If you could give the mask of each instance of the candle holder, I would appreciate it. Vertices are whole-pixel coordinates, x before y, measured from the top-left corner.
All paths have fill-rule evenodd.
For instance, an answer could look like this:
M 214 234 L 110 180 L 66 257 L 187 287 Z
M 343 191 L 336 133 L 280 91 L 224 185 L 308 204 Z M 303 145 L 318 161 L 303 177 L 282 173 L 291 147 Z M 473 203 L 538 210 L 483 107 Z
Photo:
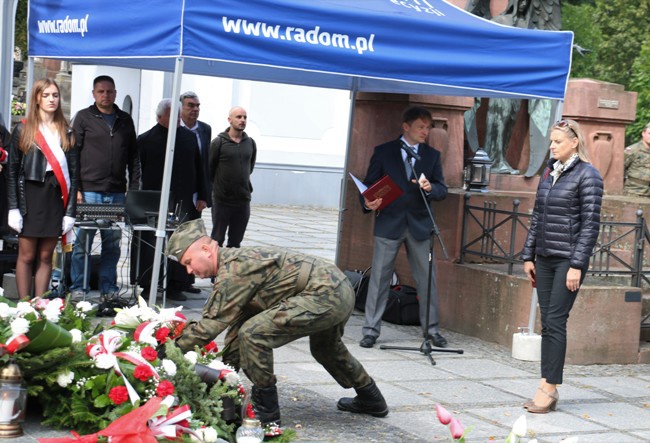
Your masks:
M 23 378 L 19 367 L 14 361 L 10 361 L 9 363 L 0 369 L 0 438 L 13 438 L 23 435 L 23 430 L 21 424 L 24 420 L 24 415 L 26 399 L 26 389 L 22 386 Z
M 467 165 L 465 166 L 464 173 L 465 190 L 470 191 L 487 192 L 490 179 L 492 161 L 486 152 L 481 148 L 479 148 L 472 159 L 466 161 Z

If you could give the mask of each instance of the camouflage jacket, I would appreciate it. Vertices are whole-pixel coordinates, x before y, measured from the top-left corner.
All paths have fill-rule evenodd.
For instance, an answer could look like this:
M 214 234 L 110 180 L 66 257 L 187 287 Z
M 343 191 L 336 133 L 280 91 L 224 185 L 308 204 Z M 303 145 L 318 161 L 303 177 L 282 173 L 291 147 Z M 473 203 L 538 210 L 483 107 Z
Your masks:
M 312 263 L 312 268 L 304 290 L 305 292 L 326 294 L 346 281 L 346 277 L 334 264 L 318 258 L 277 248 L 251 247 L 240 248 L 220 248 L 218 254 L 218 268 L 213 290 L 204 307 L 201 320 L 190 322 L 175 343 L 185 352 L 193 349 L 194 345 L 202 346 L 215 338 L 230 325 L 270 308 L 287 298 L 295 296 L 300 290 L 297 286 L 298 276 L 303 263 Z
M 624 161 L 625 177 L 625 194 L 644 196 L 650 196 L 650 150 L 644 146 L 642 140 L 625 149 Z

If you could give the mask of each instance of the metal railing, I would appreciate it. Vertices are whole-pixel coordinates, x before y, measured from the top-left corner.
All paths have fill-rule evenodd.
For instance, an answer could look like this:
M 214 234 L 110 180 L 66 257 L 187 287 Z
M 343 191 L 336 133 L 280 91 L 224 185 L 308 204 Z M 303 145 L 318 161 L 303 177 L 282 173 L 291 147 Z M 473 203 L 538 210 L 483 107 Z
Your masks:
M 531 214 L 526 212 L 519 212 L 520 200 L 514 199 L 511 211 L 498 209 L 495 202 L 485 201 L 482 206 L 470 205 L 471 195 L 466 193 L 465 197 L 461 238 L 461 246 L 460 263 L 464 263 L 471 257 L 475 257 L 478 263 L 500 263 L 507 264 L 508 275 L 512 275 L 514 265 L 523 263 L 520 257 L 528 230 Z M 637 287 L 650 286 L 650 268 L 644 268 L 644 255 L 646 244 L 650 246 L 650 234 L 641 210 L 637 210 L 635 222 L 613 221 L 613 216 L 602 216 L 598 240 L 591 257 L 591 262 L 588 274 L 602 277 L 619 276 L 628 276 L 632 279 L 630 285 Z M 470 232 L 477 234 L 470 238 Z

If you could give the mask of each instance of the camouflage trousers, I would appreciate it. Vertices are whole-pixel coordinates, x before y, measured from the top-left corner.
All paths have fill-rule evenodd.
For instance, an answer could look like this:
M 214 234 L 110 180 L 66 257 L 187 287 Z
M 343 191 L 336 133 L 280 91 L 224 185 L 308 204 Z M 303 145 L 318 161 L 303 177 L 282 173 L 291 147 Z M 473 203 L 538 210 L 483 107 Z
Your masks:
M 354 292 L 349 283 L 345 282 L 326 291 L 311 292 L 307 290 L 286 299 L 269 309 L 250 317 L 243 316 L 238 322 L 232 324 L 225 339 L 224 362 L 236 367 L 241 367 L 246 375 L 256 387 L 262 388 L 274 386 L 277 381 L 274 371 L 273 350 L 300 338 L 308 336 L 312 355 L 343 388 L 363 387 L 370 383 L 371 379 L 359 361 L 351 355 L 342 340 L 345 325 L 349 318 L 354 306 Z

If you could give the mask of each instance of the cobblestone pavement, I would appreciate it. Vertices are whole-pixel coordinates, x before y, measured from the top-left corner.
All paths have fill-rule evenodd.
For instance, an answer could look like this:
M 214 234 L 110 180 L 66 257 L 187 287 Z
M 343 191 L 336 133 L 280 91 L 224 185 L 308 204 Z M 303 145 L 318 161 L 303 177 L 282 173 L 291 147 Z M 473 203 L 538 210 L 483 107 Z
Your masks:
M 567 366 L 557 412 L 543 415 L 528 414 L 520 407 L 534 392 L 539 376 L 539 363 L 514 360 L 507 348 L 471 337 L 443 330 L 451 348 L 463 349 L 463 354 L 432 352 L 435 365 L 419 350 L 421 339 L 419 327 L 384 324 L 378 343 L 372 350 L 358 347 L 364 314 L 355 311 L 347 326 L 344 341 L 350 350 L 364 365 L 384 394 L 391 410 L 388 416 L 382 419 L 346 413 L 336 410 L 336 401 L 343 396 L 354 396 L 354 391 L 341 389 L 309 354 L 308 338 L 302 339 L 276 350 L 275 358 L 283 425 L 296 430 L 298 442 L 428 442 L 449 441 L 449 431 L 436 420 L 435 404 L 440 403 L 453 413 L 469 431 L 467 442 L 505 441 L 511 427 L 519 415 L 526 414 L 529 438 L 537 438 L 539 443 L 556 442 L 571 436 L 578 437 L 580 442 L 650 442 L 650 365 L 609 365 Z M 338 211 L 308 208 L 253 206 L 251 220 L 243 245 L 278 245 L 334 260 Z M 183 311 L 191 317 L 198 316 L 209 291 L 209 280 L 198 280 L 196 285 L 203 289 L 202 294 L 189 294 Z M 25 425 L 26 436 L 13 440 L 17 442 L 33 442 L 35 438 L 66 435 L 40 426 L 36 418 L 31 418 Z M 411 347 L 415 350 L 379 349 L 380 345 Z M 209 215 L 205 223 L 210 225 Z

